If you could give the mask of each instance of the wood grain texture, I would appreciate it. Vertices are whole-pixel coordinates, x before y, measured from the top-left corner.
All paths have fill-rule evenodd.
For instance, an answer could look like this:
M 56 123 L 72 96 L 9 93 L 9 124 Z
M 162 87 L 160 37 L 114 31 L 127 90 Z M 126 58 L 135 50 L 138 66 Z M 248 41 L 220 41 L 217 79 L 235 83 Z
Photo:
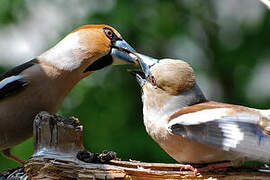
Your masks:
M 106 164 L 102 164 L 88 163 L 81 161 L 76 158 L 76 152 L 82 148 L 82 127 L 75 118 L 65 118 L 42 112 L 35 120 L 34 125 L 35 154 L 32 157 L 25 165 L 25 172 L 28 176 L 28 180 L 44 179 L 53 179 L 57 180 L 64 179 L 122 179 L 135 180 L 139 179 L 143 180 L 158 179 L 205 179 L 228 180 L 265 180 L 270 179 L 270 173 L 254 172 L 249 169 L 241 168 L 228 171 L 203 173 L 195 175 L 192 171 L 179 170 L 184 166 L 180 164 L 152 163 L 148 163 L 136 161 L 128 161 L 112 160 Z M 70 146 L 73 147 L 69 150 L 66 148 Z M 71 135 L 76 133 L 76 138 Z M 67 131 L 69 135 L 67 137 Z

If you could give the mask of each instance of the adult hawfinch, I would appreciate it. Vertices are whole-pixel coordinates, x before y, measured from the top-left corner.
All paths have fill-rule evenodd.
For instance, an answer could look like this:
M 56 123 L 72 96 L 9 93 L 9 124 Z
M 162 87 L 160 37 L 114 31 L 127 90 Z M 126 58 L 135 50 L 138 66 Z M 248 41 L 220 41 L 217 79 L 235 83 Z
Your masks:
M 32 126 L 35 115 L 41 111 L 46 111 L 53 114 L 57 112 L 63 101 L 70 91 L 80 80 L 98 70 L 112 64 L 119 64 L 134 63 L 124 50 L 135 52 L 135 50 L 123 40 L 120 34 L 113 28 L 107 25 L 86 25 L 76 29 L 68 35 L 56 45 L 36 58 L 12 69 L 0 75 L 0 150 L 5 155 L 19 162 L 24 163 L 10 153 L 10 148 L 20 143 L 28 138 L 32 135 Z

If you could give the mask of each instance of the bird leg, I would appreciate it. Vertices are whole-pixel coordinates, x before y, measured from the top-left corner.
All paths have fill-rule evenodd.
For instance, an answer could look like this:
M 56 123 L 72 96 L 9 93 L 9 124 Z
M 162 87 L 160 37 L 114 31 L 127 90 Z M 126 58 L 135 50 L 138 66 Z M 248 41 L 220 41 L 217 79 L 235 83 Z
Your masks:
M 232 167 L 233 166 L 232 162 L 221 162 L 217 163 L 209 164 L 205 167 L 199 168 L 197 169 L 199 173 L 200 172 L 206 172 L 220 170 L 225 170 L 229 167 Z
M 191 165 L 183 165 L 180 169 L 180 173 L 183 170 L 189 170 L 193 172 L 194 172 L 195 176 L 198 173 L 202 172 L 206 172 L 218 170 L 226 170 L 227 168 L 232 166 L 233 165 L 232 162 L 221 162 L 217 163 L 208 164 L 204 167 L 199 168 L 195 168 Z
M 2 154 L 8 158 L 13 160 L 17 162 L 22 165 L 26 164 L 25 163 L 25 161 L 20 159 L 17 157 L 11 154 L 10 149 L 6 149 L 2 151 Z

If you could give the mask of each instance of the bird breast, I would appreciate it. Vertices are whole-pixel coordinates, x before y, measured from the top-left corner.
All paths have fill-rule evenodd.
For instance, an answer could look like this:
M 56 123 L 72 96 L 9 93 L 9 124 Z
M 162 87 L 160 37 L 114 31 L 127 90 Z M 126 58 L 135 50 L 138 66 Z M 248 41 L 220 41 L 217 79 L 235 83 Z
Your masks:
M 144 123 L 147 132 L 153 139 L 162 144 L 163 141 L 167 141 L 166 140 L 168 137 L 169 133 L 167 129 L 167 124 L 166 119 L 167 121 L 168 117 L 162 115 L 161 112 L 153 109 L 149 109 L 146 107 L 144 107 Z

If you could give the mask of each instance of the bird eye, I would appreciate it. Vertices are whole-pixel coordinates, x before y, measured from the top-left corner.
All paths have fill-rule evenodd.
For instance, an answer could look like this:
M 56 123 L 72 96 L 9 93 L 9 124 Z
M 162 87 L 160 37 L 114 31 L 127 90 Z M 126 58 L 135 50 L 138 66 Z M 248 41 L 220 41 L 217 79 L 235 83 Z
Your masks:
M 113 39 L 114 35 L 113 31 L 110 29 L 104 29 L 104 31 L 106 35 L 109 39 Z
M 149 80 L 152 85 L 153 86 L 157 86 L 157 83 L 155 78 L 153 78 L 155 77 L 151 75 L 149 78 Z

